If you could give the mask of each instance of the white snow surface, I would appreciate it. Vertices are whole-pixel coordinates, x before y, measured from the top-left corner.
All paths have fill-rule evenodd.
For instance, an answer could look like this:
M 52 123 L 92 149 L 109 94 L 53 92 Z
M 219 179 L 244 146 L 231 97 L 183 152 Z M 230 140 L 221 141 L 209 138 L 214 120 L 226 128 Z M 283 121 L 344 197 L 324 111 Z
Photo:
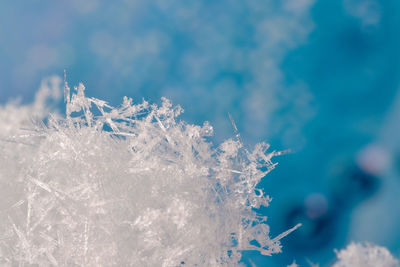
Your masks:
M 238 136 L 227 140 L 218 146 L 211 143 L 212 127 L 206 122 L 201 126 L 186 123 L 177 118 L 183 111 L 181 107 L 172 105 L 169 100 L 164 98 L 160 106 L 146 102 L 134 104 L 132 99 L 125 97 L 121 107 L 111 107 L 105 101 L 85 96 L 82 83 L 71 91 L 65 82 L 66 117 L 61 116 L 47 108 L 49 100 L 59 98 L 61 78 L 52 77 L 44 81 L 35 101 L 32 105 L 22 105 L 15 102 L 0 106 L 0 266 L 238 266 L 242 250 L 257 250 L 267 256 L 281 251 L 280 239 L 292 230 L 270 239 L 266 218 L 258 216 L 253 209 L 269 205 L 270 199 L 262 190 L 255 188 L 261 179 L 277 165 L 270 160 L 276 153 L 267 151 L 269 146 L 265 143 L 259 143 L 251 150 L 246 149 Z

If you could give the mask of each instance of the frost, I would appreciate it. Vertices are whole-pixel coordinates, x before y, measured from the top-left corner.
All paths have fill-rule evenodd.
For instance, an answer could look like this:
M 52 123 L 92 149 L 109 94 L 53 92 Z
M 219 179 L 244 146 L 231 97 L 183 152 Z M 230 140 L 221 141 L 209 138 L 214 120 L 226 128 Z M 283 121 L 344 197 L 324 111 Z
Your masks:
M 163 98 L 160 106 L 147 103 L 133 104 L 132 99 L 125 97 L 122 105 L 115 109 L 102 100 L 85 97 L 85 88 L 81 83 L 72 94 L 70 88 L 65 83 L 66 118 L 50 114 L 45 108 L 46 98 L 58 96 L 54 86 L 60 83 L 59 79 L 45 84 L 36 102 L 32 106 L 10 105 L 0 108 L 1 128 L 0 132 L 2 151 L 0 158 L 1 205 L 0 210 L 0 264 L 7 266 L 141 266 L 234 266 L 239 264 L 242 250 L 258 250 L 264 255 L 272 255 L 281 251 L 280 239 L 298 227 L 293 228 L 274 238 L 270 238 L 266 218 L 258 216 L 254 209 L 269 204 L 270 198 L 256 186 L 265 175 L 276 166 L 271 160 L 277 152 L 267 152 L 268 144 L 260 143 L 252 150 L 246 149 L 238 135 L 233 139 L 229 139 L 216 147 L 207 137 L 212 135 L 212 126 L 207 122 L 200 126 L 188 124 L 176 118 L 183 112 L 181 107 L 172 105 L 168 99 Z M 32 122 L 29 118 L 34 115 L 47 123 Z
M 378 266 L 383 267 L 399 267 L 400 265 L 397 259 L 394 258 L 387 249 L 383 247 L 377 246 L 367 243 L 365 245 L 358 243 L 351 243 L 344 249 L 337 252 L 337 256 L 338 260 L 332 267 L 374 267 Z
M 298 266 L 294 260 L 292 263 L 293 264 L 291 264 L 286 267 L 298 267 Z

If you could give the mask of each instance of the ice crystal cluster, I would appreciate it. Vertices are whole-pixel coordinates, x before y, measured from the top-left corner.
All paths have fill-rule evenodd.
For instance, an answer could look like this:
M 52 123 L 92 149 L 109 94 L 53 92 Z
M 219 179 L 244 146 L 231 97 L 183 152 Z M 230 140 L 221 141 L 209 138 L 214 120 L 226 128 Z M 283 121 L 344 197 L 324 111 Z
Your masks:
M 340 250 L 337 254 L 338 261 L 332 267 L 388 267 L 399 267 L 400 265 L 397 259 L 394 258 L 391 254 L 386 248 L 374 245 L 367 243 L 365 245 L 358 243 L 350 243 L 346 249 Z
M 213 129 L 207 122 L 200 126 L 188 124 L 176 118 L 184 111 L 163 98 L 160 106 L 144 101 L 134 105 L 132 99 L 125 97 L 121 106 L 117 108 L 109 106 L 105 101 L 85 96 L 83 84 L 72 90 L 65 84 L 66 117 L 61 117 L 45 109 L 47 98 L 56 97 L 61 79 L 52 78 L 44 82 L 34 104 L 25 106 L 15 103 L 0 107 L 1 126 L 0 131 L 0 197 L 0 266 L 209 266 L 238 265 L 242 250 L 257 250 L 267 256 L 281 251 L 279 240 L 294 228 L 274 238 L 269 238 L 269 227 L 265 222 L 266 218 L 258 216 L 253 209 L 268 205 L 270 200 L 256 185 L 276 165 L 270 161 L 276 152 L 267 152 L 268 144 L 260 143 L 252 150 L 245 149 L 238 136 L 227 140 L 217 147 L 209 139 Z

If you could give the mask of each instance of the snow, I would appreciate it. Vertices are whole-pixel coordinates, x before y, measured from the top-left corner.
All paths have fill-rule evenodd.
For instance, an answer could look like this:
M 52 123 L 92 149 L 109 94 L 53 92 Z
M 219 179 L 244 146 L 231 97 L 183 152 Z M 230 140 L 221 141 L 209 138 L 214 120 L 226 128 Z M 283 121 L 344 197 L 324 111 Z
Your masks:
M 164 97 L 160 106 L 146 102 L 134 104 L 132 99 L 125 97 L 121 107 L 112 107 L 102 100 L 85 96 L 85 88 L 82 83 L 72 91 L 65 82 L 66 117 L 61 116 L 47 108 L 49 100 L 59 98 L 61 79 L 53 77 L 44 82 L 35 103 L 28 105 L 13 103 L 0 107 L 0 144 L 2 151 L 0 158 L 0 192 L 1 196 L 0 217 L 0 264 L 6 266 L 141 266 L 238 266 L 242 250 L 258 250 L 263 256 L 281 252 L 280 239 L 296 229 L 299 225 L 271 239 L 266 219 L 257 215 L 253 208 L 269 205 L 270 198 L 256 186 L 265 175 L 275 167 L 272 158 L 277 152 L 267 152 L 268 145 L 262 142 L 249 151 L 237 135 L 217 146 L 211 142 L 212 127 L 207 121 L 201 126 L 189 124 L 177 118 L 184 111 Z
M 350 243 L 346 248 L 341 250 L 337 252 L 337 256 L 338 260 L 332 267 L 374 267 L 378 266 L 383 267 L 396 267 L 400 266 L 398 260 L 394 258 L 388 250 L 384 247 L 374 245 L 367 243 L 363 244 L 359 243 Z

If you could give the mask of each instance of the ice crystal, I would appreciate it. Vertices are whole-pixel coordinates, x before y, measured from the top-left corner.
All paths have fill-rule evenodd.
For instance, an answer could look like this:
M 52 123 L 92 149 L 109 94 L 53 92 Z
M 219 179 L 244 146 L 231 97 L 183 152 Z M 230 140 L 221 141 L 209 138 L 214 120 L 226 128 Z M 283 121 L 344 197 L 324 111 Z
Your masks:
M 286 267 L 300 267 L 295 263 L 297 262 L 293 261 L 292 264 L 291 264 Z
M 400 265 L 398 261 L 391 254 L 386 248 L 374 245 L 367 243 L 365 245 L 358 243 L 351 243 L 344 249 L 337 252 L 337 256 L 338 260 L 332 267 L 374 267 L 378 266 L 383 267 L 399 267 Z
M 29 106 L 11 105 L 0 107 L 0 115 L 2 126 L 0 133 L 2 150 L 0 161 L 1 204 L 0 208 L 0 264 L 8 266 L 20 265 L 29 266 L 207 266 L 239 265 L 242 250 L 259 250 L 264 256 L 280 252 L 281 246 L 279 240 L 299 226 L 271 239 L 266 218 L 258 216 L 254 209 L 268 205 L 270 200 L 256 185 L 276 165 L 270 160 L 277 153 L 268 151 L 267 143 L 260 143 L 252 150 L 247 150 L 238 137 L 227 140 L 218 146 L 213 145 L 208 136 L 212 135 L 212 128 L 207 122 L 200 126 L 188 124 L 176 118 L 183 112 L 181 107 L 173 105 L 164 97 L 160 106 L 145 101 L 134 105 L 132 99 L 125 97 L 122 105 L 115 109 L 102 100 L 86 97 L 84 93 L 85 88 L 81 83 L 73 93 L 65 83 L 66 118 L 46 113 L 44 100 L 51 95 L 57 96 L 54 84 L 61 82 L 55 78 L 50 81 L 52 89 L 45 84 L 35 103 Z M 46 123 L 29 120 L 33 115 Z

